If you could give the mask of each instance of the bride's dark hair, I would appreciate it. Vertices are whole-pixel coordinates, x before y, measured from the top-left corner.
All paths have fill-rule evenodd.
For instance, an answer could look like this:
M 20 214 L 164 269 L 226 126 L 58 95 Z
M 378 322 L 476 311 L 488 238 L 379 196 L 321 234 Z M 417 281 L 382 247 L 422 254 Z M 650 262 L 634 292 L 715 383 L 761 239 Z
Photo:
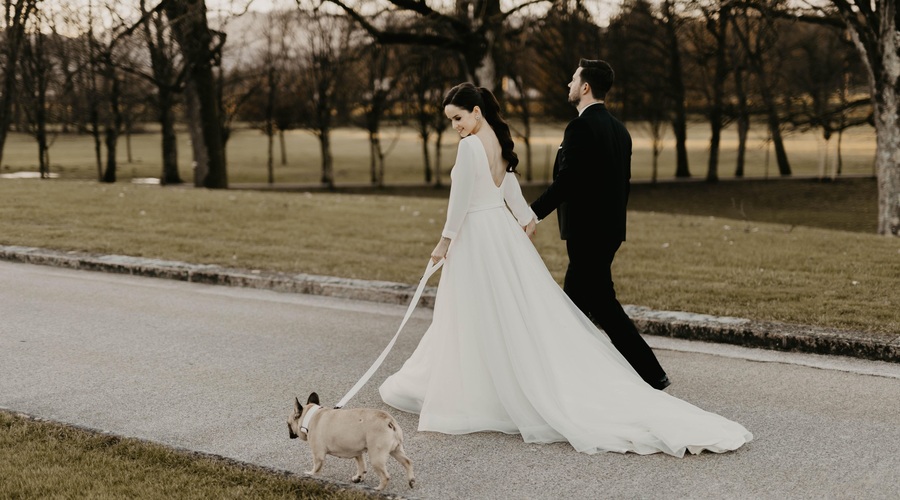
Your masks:
M 442 108 L 452 104 L 467 111 L 472 112 L 475 106 L 479 106 L 485 118 L 495 133 L 501 146 L 503 158 L 508 162 L 507 172 L 515 172 L 519 161 L 517 154 L 513 151 L 514 145 L 511 135 L 509 126 L 502 116 L 499 102 L 491 91 L 483 87 L 476 87 L 471 83 L 465 82 L 455 86 L 448 91 L 442 102 Z

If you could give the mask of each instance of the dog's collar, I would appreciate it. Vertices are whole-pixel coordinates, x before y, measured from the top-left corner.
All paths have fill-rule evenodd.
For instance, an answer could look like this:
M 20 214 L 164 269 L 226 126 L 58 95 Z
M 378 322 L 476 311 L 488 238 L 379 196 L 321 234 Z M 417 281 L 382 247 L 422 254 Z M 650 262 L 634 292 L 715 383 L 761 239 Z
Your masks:
M 308 431 L 309 425 L 313 415 L 323 407 L 313 404 L 306 413 L 300 427 L 300 430 L 303 434 L 308 436 Z

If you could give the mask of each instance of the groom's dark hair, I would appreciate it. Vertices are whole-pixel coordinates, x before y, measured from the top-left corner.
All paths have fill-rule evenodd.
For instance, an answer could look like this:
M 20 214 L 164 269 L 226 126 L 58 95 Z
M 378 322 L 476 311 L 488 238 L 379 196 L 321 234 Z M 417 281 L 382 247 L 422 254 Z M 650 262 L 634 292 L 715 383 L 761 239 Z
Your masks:
M 599 99 L 605 99 L 606 95 L 612 86 L 615 78 L 615 73 L 609 64 L 602 60 L 591 60 L 582 58 L 579 62 L 579 67 L 582 68 L 580 75 L 582 82 L 589 84 L 594 98 Z

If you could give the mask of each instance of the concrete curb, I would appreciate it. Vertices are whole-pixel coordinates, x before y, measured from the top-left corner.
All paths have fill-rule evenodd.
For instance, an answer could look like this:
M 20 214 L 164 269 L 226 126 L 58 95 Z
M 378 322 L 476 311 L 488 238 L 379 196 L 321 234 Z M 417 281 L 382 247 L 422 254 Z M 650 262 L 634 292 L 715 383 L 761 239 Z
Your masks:
M 210 284 L 266 289 L 282 292 L 300 293 L 404 305 L 409 304 L 416 286 L 391 282 L 358 280 L 315 275 L 279 273 L 135 257 L 59 251 L 30 247 L 0 245 L 0 259 L 7 261 L 177 280 Z M 722 317 L 682 312 L 657 311 L 637 306 L 624 306 L 643 334 L 724 343 L 776 350 L 845 356 L 900 363 L 900 335 L 880 336 L 859 332 L 837 330 L 805 325 L 757 321 L 742 318 Z M 436 288 L 427 286 L 418 305 L 433 308 Z

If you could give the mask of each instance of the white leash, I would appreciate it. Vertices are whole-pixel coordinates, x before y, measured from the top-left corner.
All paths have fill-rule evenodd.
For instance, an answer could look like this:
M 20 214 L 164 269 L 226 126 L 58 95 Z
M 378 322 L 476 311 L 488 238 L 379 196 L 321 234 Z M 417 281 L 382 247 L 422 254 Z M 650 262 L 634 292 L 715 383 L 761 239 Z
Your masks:
M 337 409 L 341 408 L 364 386 L 383 362 L 395 343 L 401 331 L 410 317 L 418 302 L 423 292 L 428 279 L 444 264 L 444 258 L 436 264 L 429 258 L 428 264 L 404 317 L 395 335 L 381 354 L 363 376 L 337 404 L 334 408 Z

